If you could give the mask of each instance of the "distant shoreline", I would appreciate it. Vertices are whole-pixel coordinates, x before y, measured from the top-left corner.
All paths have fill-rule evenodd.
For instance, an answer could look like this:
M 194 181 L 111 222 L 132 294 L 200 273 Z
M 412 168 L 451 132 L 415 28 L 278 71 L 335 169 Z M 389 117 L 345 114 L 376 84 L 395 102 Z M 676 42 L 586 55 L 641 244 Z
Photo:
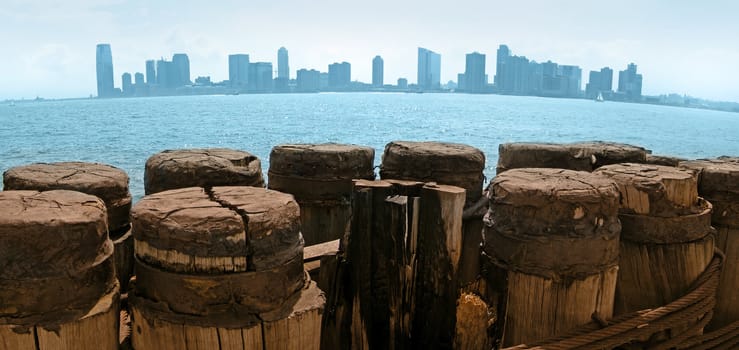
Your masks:
M 298 94 L 302 95 L 309 94 L 377 93 L 410 94 L 454 94 L 477 95 L 493 95 L 517 97 L 535 97 L 557 99 L 580 100 L 592 100 L 585 97 L 570 97 L 525 95 L 493 93 L 472 93 L 447 90 L 414 91 L 408 90 L 368 90 L 356 91 L 349 90 L 345 91 L 326 91 L 304 92 L 246 92 L 237 94 L 220 92 L 189 94 L 167 94 L 144 96 L 95 97 L 46 98 L 38 97 L 34 99 L 6 99 L 2 102 L 6 104 L 63 101 L 90 100 L 105 100 L 139 98 L 176 97 L 207 96 L 227 96 L 250 95 L 275 95 Z M 692 98 L 687 98 L 701 103 L 688 104 L 670 103 L 664 103 L 657 100 L 661 96 L 644 96 L 645 101 L 622 101 L 606 100 L 603 102 L 612 103 L 619 103 L 642 104 L 672 107 L 708 110 L 735 113 L 739 113 L 739 103 L 734 102 L 714 101 Z

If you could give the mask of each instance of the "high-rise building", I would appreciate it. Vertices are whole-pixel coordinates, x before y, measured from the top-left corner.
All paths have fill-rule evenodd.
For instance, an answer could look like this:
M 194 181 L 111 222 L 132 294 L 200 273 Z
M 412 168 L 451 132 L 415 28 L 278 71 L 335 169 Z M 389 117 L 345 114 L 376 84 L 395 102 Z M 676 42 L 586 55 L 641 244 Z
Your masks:
M 229 82 L 231 86 L 241 89 L 245 89 L 248 87 L 249 79 L 249 55 L 245 54 L 234 54 L 229 56 Z
M 504 91 L 506 90 L 505 86 L 508 80 L 506 75 L 507 71 L 506 69 L 507 67 L 508 59 L 511 55 L 509 48 L 505 45 L 500 45 L 497 51 L 496 73 L 494 77 L 494 85 L 498 91 Z
M 318 92 L 320 88 L 320 72 L 313 69 L 309 70 L 305 69 L 301 69 L 297 71 L 297 91 L 304 92 Z
M 564 87 L 564 97 L 579 97 L 581 91 L 582 71 L 580 67 L 571 65 L 563 65 L 559 67 L 559 75 L 563 77 L 565 86 Z
M 249 64 L 249 90 L 257 92 L 269 92 L 273 90 L 273 67 L 271 62 L 256 62 Z
M 172 62 L 171 61 L 167 61 L 163 59 L 158 60 L 156 65 L 157 79 L 157 85 L 162 88 L 172 88 L 176 87 L 177 73 Z
M 384 83 L 384 62 L 380 55 L 374 57 L 372 61 L 372 85 L 375 87 L 382 87 Z
M 130 73 L 127 72 L 123 74 L 121 78 L 122 82 L 122 93 L 125 95 L 129 95 L 133 94 L 133 92 L 132 77 Z
M 408 87 L 408 80 L 405 78 L 399 78 L 397 81 L 397 87 L 400 89 L 407 89 Z
M 284 79 L 289 80 L 290 77 L 289 70 L 288 50 L 285 47 L 281 47 L 278 51 L 278 70 L 277 79 Z
M 600 94 L 605 93 L 609 94 L 612 90 L 613 70 L 608 67 L 604 67 L 599 71 L 589 71 L 589 81 L 586 85 L 586 96 L 589 98 L 596 98 Z
M 173 55 L 172 60 L 173 67 L 175 71 L 175 77 L 174 86 L 177 87 L 191 84 L 190 75 L 190 63 L 187 54 L 182 53 L 178 53 Z
M 113 65 L 111 48 L 109 44 L 98 44 L 96 50 L 96 66 L 97 88 L 98 97 L 111 97 L 115 95 Z
M 441 56 L 439 54 L 427 49 L 419 47 L 418 50 L 418 67 L 417 82 L 419 90 L 435 90 L 440 88 L 440 64 Z
M 641 100 L 642 90 L 642 75 L 637 73 L 637 67 L 634 63 L 630 63 L 627 67 L 627 69 L 619 72 L 618 92 L 625 95 L 626 99 L 636 101 Z
M 147 84 L 151 85 L 156 84 L 156 62 L 153 60 L 147 60 L 146 63 L 146 80 Z
M 330 89 L 339 90 L 347 89 L 349 87 L 351 80 L 351 65 L 347 62 L 343 62 L 341 63 L 333 63 L 328 66 L 328 86 Z
M 486 56 L 477 52 L 474 52 L 466 55 L 466 67 L 464 75 L 464 91 L 475 93 L 479 93 L 484 91 L 487 84 L 485 70 Z
M 134 82 L 137 88 L 141 87 L 145 85 L 144 76 L 145 75 L 140 72 L 136 72 L 134 76 Z

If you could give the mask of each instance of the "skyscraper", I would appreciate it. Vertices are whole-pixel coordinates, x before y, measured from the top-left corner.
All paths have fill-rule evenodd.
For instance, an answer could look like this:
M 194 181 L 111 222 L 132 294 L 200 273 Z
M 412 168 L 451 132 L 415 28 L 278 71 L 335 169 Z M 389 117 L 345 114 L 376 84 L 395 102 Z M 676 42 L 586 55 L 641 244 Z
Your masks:
M 333 63 L 328 66 L 328 87 L 335 90 L 342 90 L 348 88 L 350 84 L 351 80 L 351 65 L 347 62 L 343 62 L 341 63 Z
M 466 67 L 464 77 L 464 86 L 463 90 L 468 92 L 477 93 L 483 92 L 487 84 L 485 72 L 486 56 L 477 52 L 474 52 L 466 55 Z
M 190 75 L 190 63 L 187 54 L 182 53 L 178 53 L 173 55 L 172 60 L 173 67 L 175 80 L 172 84 L 177 87 L 191 84 Z
M 229 56 L 229 81 L 232 87 L 243 89 L 247 88 L 249 80 L 249 55 L 245 54 L 234 54 Z
M 320 87 L 320 72 L 313 69 L 309 70 L 305 69 L 301 69 L 297 71 L 297 91 L 304 92 L 315 92 L 319 91 Z
M 608 93 L 612 91 L 613 70 L 608 67 L 604 67 L 599 71 L 589 71 L 589 81 L 586 85 L 586 96 L 590 98 L 594 98 L 600 94 L 604 92 Z
M 497 51 L 496 73 L 494 77 L 494 85 L 498 91 L 506 91 L 507 89 L 506 85 L 508 85 L 507 72 L 506 67 L 507 69 L 508 60 L 511 55 L 509 48 L 505 45 L 500 45 Z
M 641 100 L 642 88 L 642 75 L 637 73 L 637 67 L 634 63 L 630 63 L 627 67 L 627 69 L 619 72 L 618 92 L 624 94 L 627 99 L 636 101 Z
M 417 78 L 418 88 L 422 90 L 434 90 L 440 88 L 440 62 L 441 56 L 439 54 L 427 49 L 419 47 L 418 50 L 418 71 Z
M 139 88 L 143 87 L 144 84 L 145 86 L 144 74 L 140 73 L 141 72 L 136 72 L 134 76 L 134 82 L 137 88 Z
M 262 92 L 268 92 L 273 90 L 273 67 L 271 62 L 257 62 L 249 64 L 249 88 L 251 91 Z
M 378 55 L 373 59 L 372 64 L 372 85 L 376 87 L 382 87 L 384 80 L 384 62 L 382 58 Z
M 110 44 L 98 44 L 96 50 L 96 65 L 97 89 L 98 97 L 111 97 L 115 95 L 114 82 L 114 77 L 112 55 Z
M 133 93 L 132 77 L 130 73 L 127 72 L 122 75 L 122 91 L 124 95 L 132 95 Z
M 146 63 L 146 83 L 150 85 L 156 84 L 156 62 L 153 60 L 147 60 Z
M 162 88 L 173 88 L 177 87 L 178 78 L 178 74 L 173 62 L 162 59 L 158 60 L 156 66 L 157 80 L 157 84 Z
M 278 72 L 277 79 L 284 79 L 289 80 L 290 77 L 289 74 L 288 50 L 285 47 L 281 47 L 278 51 Z

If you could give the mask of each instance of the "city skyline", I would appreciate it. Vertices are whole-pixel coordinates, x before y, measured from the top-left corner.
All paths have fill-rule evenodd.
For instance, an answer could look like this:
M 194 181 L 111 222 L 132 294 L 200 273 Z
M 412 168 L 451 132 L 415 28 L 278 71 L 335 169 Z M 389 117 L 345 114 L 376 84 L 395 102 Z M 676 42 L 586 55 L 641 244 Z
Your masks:
M 227 54 L 243 52 L 249 53 L 253 61 L 277 62 L 275 54 L 280 45 L 290 49 L 291 79 L 299 68 L 325 70 L 328 63 L 346 61 L 352 63 L 352 80 L 371 81 L 371 58 L 379 54 L 384 60 L 384 79 L 387 84 L 405 77 L 411 84 L 416 82 L 416 47 L 427 47 L 442 55 L 440 82 L 457 80 L 457 74 L 465 71 L 465 55 L 474 51 L 486 54 L 487 73 L 491 82 L 495 73 L 495 50 L 499 44 L 506 43 L 532 60 L 564 62 L 582 67 L 584 85 L 589 71 L 609 67 L 620 70 L 630 62 L 637 62 L 640 73 L 648 78 L 642 94 L 653 95 L 673 92 L 720 100 L 739 101 L 739 91 L 734 83 L 739 77 L 734 65 L 739 59 L 739 48 L 731 44 L 739 33 L 739 25 L 730 17 L 739 6 L 729 1 L 695 4 L 683 1 L 627 1 L 606 9 L 594 3 L 573 1 L 566 6 L 553 6 L 544 14 L 525 10 L 536 4 L 507 4 L 479 1 L 464 1 L 453 4 L 413 1 L 398 3 L 357 4 L 350 10 L 332 0 L 319 5 L 290 0 L 279 4 L 260 4 L 225 1 L 215 5 L 190 3 L 174 8 L 171 2 L 120 1 L 116 0 L 55 2 L 10 0 L 0 5 L 0 25 L 5 33 L 16 33 L 5 40 L 8 54 L 0 59 L 0 73 L 8 83 L 0 89 L 0 98 L 78 97 L 96 93 L 95 77 L 88 68 L 95 63 L 89 52 L 99 42 L 113 45 L 116 87 L 123 72 L 143 72 L 141 60 L 185 52 L 189 54 L 193 77 L 209 74 L 215 82 L 228 78 Z M 464 16 L 453 15 L 463 8 L 475 9 Z

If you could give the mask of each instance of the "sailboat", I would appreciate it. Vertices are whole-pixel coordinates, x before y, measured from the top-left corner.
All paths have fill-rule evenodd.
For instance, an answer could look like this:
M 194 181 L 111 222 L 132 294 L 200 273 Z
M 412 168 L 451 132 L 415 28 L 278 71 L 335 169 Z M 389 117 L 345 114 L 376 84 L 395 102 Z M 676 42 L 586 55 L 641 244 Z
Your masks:
M 597 102 L 604 102 L 604 100 L 603 96 L 601 92 L 599 92 L 595 100 Z

